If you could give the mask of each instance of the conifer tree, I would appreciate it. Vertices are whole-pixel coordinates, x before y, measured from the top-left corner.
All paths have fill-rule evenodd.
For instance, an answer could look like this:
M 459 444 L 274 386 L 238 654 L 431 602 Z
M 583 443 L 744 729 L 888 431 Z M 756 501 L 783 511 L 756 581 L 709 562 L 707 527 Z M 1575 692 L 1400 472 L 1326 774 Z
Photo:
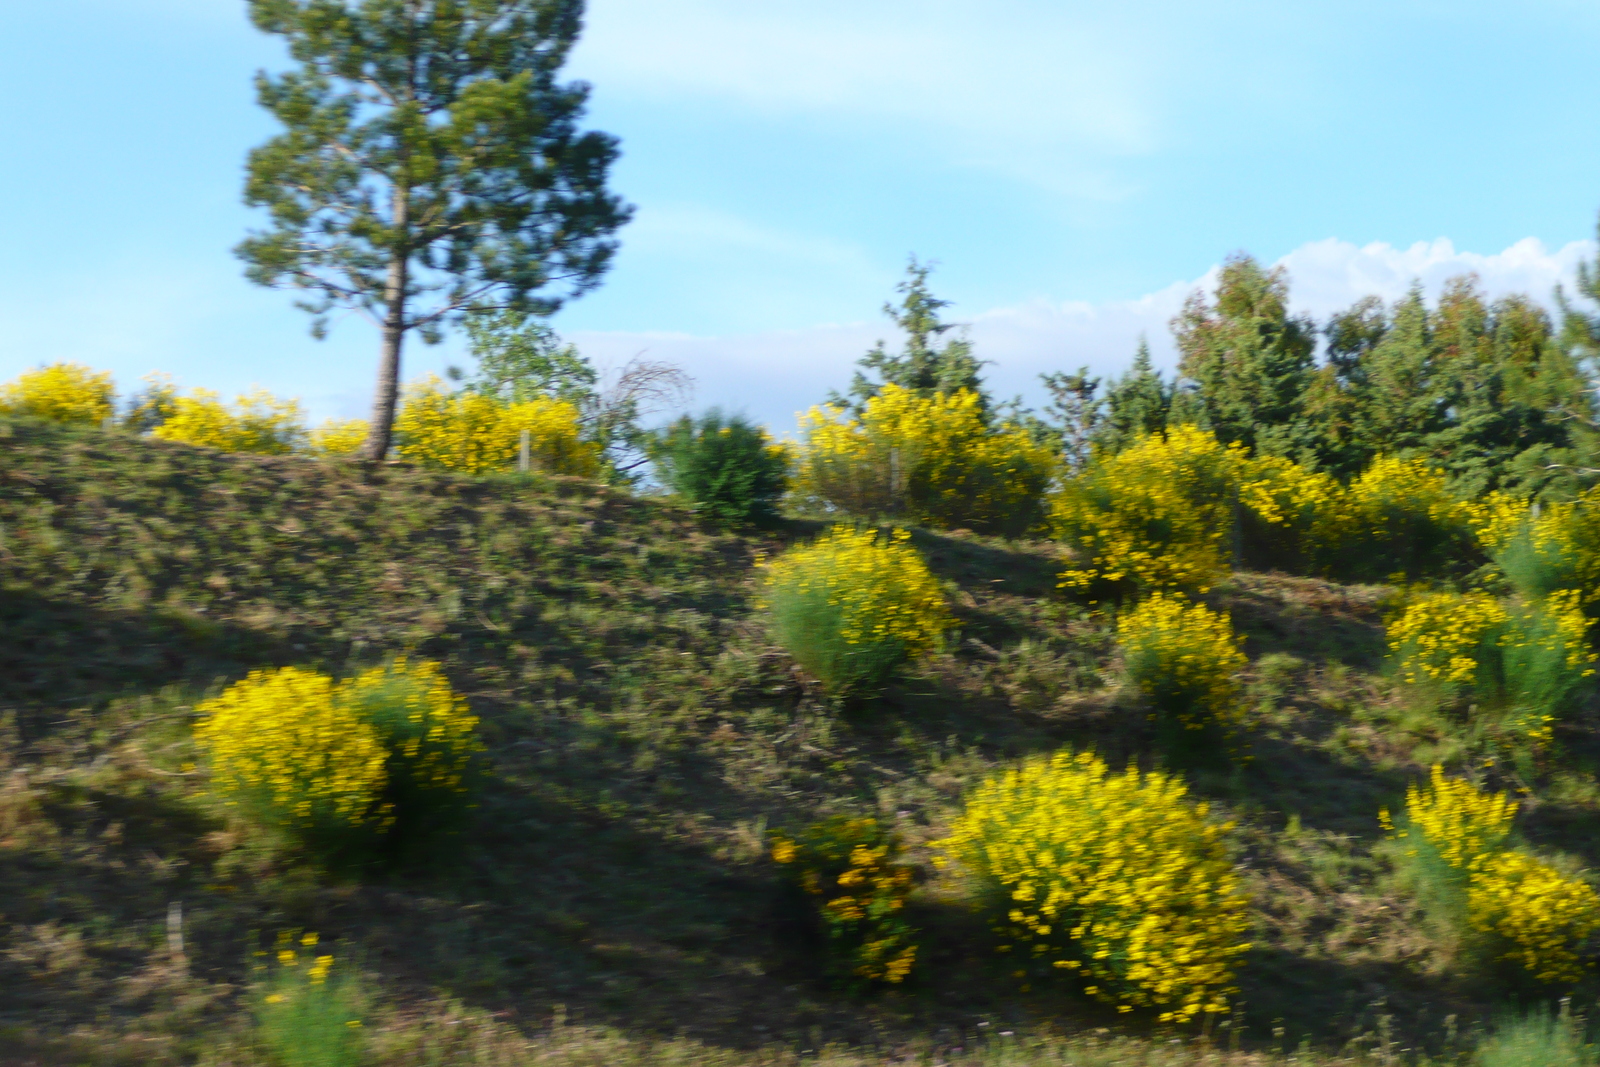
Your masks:
M 1324 465 L 1339 475 L 1353 475 L 1379 453 L 1423 458 L 1442 464 L 1465 494 L 1502 488 L 1562 495 L 1574 490 L 1571 471 L 1594 449 L 1584 419 L 1592 420 L 1592 397 L 1582 367 L 1556 339 L 1549 315 L 1523 295 L 1489 303 L 1471 275 L 1448 281 L 1435 308 L 1428 308 L 1419 285 L 1389 309 L 1370 297 L 1328 322 L 1329 362 L 1308 397 L 1305 409 L 1317 428 Z
M 342 307 L 365 313 L 382 331 L 381 358 L 366 456 L 381 459 L 388 451 L 398 392 L 403 342 L 412 331 L 434 342 L 445 325 L 468 313 L 499 310 L 543 314 L 598 284 L 617 246 L 612 236 L 630 212 L 606 187 L 607 172 L 619 153 L 614 137 L 578 129 L 589 87 L 560 81 L 557 76 L 580 30 L 583 0 L 249 0 L 255 26 L 285 38 L 297 67 L 280 76 L 258 75 L 258 98 L 285 129 L 249 156 L 246 203 L 268 210 L 270 225 L 238 246 L 250 278 L 260 284 L 301 290 L 317 336 L 325 333 L 329 311 Z
M 959 330 L 958 324 L 945 322 L 939 313 L 952 302 L 934 297 L 927 283 L 933 266 L 911 259 L 906 278 L 895 290 L 903 297 L 898 306 L 887 302 L 882 310 L 906 336 L 902 352 L 891 354 L 881 339 L 858 363 L 863 369 L 877 373 L 876 382 L 857 370 L 850 388 L 848 402 L 834 394 L 831 401 L 845 404 L 859 416 L 867 400 L 877 395 L 884 385 L 894 384 L 922 396 L 953 393 L 966 388 L 978 393 L 986 414 L 991 404 L 983 390 L 979 371 L 984 363 L 975 357 L 972 344 Z M 957 336 L 945 338 L 953 330 Z
M 1568 426 L 1580 457 L 1570 473 L 1584 478 L 1600 474 L 1594 467 L 1600 463 L 1600 406 L 1597 402 L 1595 383 L 1600 376 L 1600 310 L 1590 311 L 1586 307 L 1600 308 L 1600 256 L 1593 260 L 1580 261 L 1577 271 L 1576 302 L 1560 287 L 1556 292 L 1560 321 L 1558 343 L 1569 364 L 1579 376 L 1580 382 L 1555 408 L 1553 416 Z
M 1301 458 L 1312 448 L 1311 433 L 1303 418 L 1302 403 L 1312 374 L 1315 343 L 1314 326 L 1309 318 L 1288 313 L 1288 279 L 1282 267 L 1267 271 L 1252 257 L 1240 254 L 1229 258 L 1222 268 L 1213 303 L 1202 293 L 1193 294 L 1172 324 L 1180 355 L 1179 374 L 1193 383 L 1212 429 L 1226 442 L 1239 442 L 1265 453 Z
M 1141 336 L 1132 367 L 1108 385 L 1105 397 L 1106 414 L 1096 436 L 1096 444 L 1111 451 L 1119 451 L 1143 436 L 1167 428 L 1173 401 L 1173 389 L 1153 367 L 1147 340 Z

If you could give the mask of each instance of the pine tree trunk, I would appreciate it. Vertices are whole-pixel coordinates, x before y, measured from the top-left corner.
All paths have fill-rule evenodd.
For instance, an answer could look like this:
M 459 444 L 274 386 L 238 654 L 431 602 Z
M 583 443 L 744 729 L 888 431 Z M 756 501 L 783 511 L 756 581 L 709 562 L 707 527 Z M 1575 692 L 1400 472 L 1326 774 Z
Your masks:
M 370 428 L 363 450 L 367 459 L 378 461 L 385 459 L 391 447 L 393 425 L 397 408 L 403 343 L 406 330 L 405 314 L 408 283 L 409 250 L 402 241 L 392 256 L 385 291 L 386 314 L 382 330 L 382 349 Z M 409 198 L 405 190 L 397 190 L 395 196 L 395 230 L 403 236 L 409 224 Z

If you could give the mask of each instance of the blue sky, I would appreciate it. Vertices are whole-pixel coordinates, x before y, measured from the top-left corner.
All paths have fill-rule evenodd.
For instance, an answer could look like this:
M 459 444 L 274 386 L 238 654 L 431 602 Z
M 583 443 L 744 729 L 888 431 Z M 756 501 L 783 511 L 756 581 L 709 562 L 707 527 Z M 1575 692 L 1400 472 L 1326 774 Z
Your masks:
M 934 286 L 971 330 L 1001 392 L 1026 391 L 1037 372 L 1082 364 L 1116 371 L 1142 331 L 1166 357 L 1165 320 L 1226 254 L 1241 249 L 1290 267 L 1299 304 L 1321 315 L 1370 291 L 1396 297 L 1415 276 L 1433 287 L 1460 270 L 1477 270 L 1492 291 L 1528 290 L 1542 299 L 1591 247 L 1600 195 L 1600 139 L 1590 135 L 1600 94 L 1600 8 L 1564 0 L 1494 3 L 1043 1 L 591 0 L 588 29 L 570 69 L 595 84 L 589 122 L 623 139 L 614 186 L 639 209 L 606 286 L 559 314 L 556 326 L 611 367 L 642 351 L 683 364 L 697 379 L 696 403 L 740 406 L 783 430 L 795 412 L 847 380 L 851 361 L 885 330 L 878 312 L 912 253 L 939 261 Z M 241 0 L 57 0 L 10 10 L 0 48 L 5 226 L 0 228 L 0 379 L 40 362 L 72 358 L 114 371 L 126 387 L 157 368 L 190 385 L 234 391 L 255 383 L 303 398 L 313 416 L 360 414 L 373 376 L 377 339 L 363 320 L 342 321 L 329 342 L 313 342 L 289 295 L 249 286 L 229 250 L 253 222 L 238 198 L 244 154 L 273 130 L 252 100 L 252 73 L 285 63 L 282 46 L 249 27 Z M 461 357 L 455 343 L 411 350 L 407 372 L 422 373 Z

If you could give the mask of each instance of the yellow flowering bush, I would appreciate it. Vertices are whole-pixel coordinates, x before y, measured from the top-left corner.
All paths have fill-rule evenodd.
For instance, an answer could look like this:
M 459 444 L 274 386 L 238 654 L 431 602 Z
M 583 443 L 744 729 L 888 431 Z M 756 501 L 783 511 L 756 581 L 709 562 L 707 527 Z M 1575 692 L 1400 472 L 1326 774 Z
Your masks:
M 279 933 L 270 964 L 259 969 L 254 1009 L 259 1037 L 271 1055 L 272 1062 L 287 1067 L 355 1067 L 362 1062 L 365 1043 L 362 1022 L 364 999 L 353 976 L 334 971 L 335 956 L 319 949 L 318 934 Z
M 1476 527 L 1480 541 L 1526 600 L 1547 600 L 1557 593 L 1569 599 L 1562 602 L 1567 607 L 1576 607 L 1587 620 L 1585 638 L 1600 614 L 1600 486 L 1571 501 L 1541 504 L 1537 509 L 1524 502 L 1490 498 L 1493 506 L 1479 509 L 1490 514 L 1480 515 Z
M 1408 789 L 1404 822 L 1398 826 L 1382 811 L 1379 819 L 1394 840 L 1404 842 L 1401 856 L 1414 864 L 1413 876 L 1436 918 L 1464 933 L 1480 935 L 1489 959 L 1516 964 L 1538 983 L 1568 983 L 1580 980 L 1589 970 L 1580 948 L 1600 927 L 1600 897 L 1586 881 L 1565 875 L 1545 862 L 1507 848 L 1517 805 L 1508 795 L 1483 791 L 1465 780 L 1445 778 L 1441 766 L 1433 766 L 1427 787 L 1413 783 Z
M 904 912 L 906 901 L 915 884 L 915 867 L 900 861 L 901 846 L 898 836 L 880 826 L 875 819 L 838 816 L 809 828 L 794 839 L 779 833 L 771 834 L 771 857 L 789 872 L 796 886 L 817 904 L 817 913 L 825 929 L 834 976 L 848 986 L 876 983 L 899 984 L 909 975 L 917 956 L 916 930 L 907 922 Z
M 1414 598 L 1387 625 L 1387 640 L 1392 654 L 1398 662 L 1402 679 L 1411 684 L 1433 681 L 1456 685 L 1470 685 L 1477 680 L 1485 642 L 1493 643 L 1511 615 L 1498 599 L 1483 593 L 1435 593 Z
M 1475 507 L 1454 497 L 1442 472 L 1423 462 L 1382 455 L 1350 483 L 1336 503 L 1319 514 L 1310 535 L 1323 568 L 1349 578 L 1385 580 L 1401 575 L 1410 578 L 1449 573 L 1474 556 L 1474 523 L 1481 520 Z
M 1237 675 L 1248 663 L 1228 617 L 1176 594 L 1155 592 L 1118 618 L 1117 635 L 1128 676 L 1162 717 L 1186 731 L 1199 732 L 1216 730 L 1226 737 L 1241 723 L 1242 713 Z
M 836 693 L 849 693 L 882 684 L 903 663 L 917 659 L 939 646 L 953 623 L 941 586 L 910 542 L 909 534 L 898 529 L 883 537 L 873 530 L 836 526 L 810 544 L 794 548 L 764 565 L 765 603 L 770 611 L 777 639 L 807 671 Z
M 1227 1012 L 1237 958 L 1248 950 L 1249 902 L 1234 870 L 1226 838 L 1233 824 L 1211 821 L 1206 804 L 1189 801 L 1185 784 L 1174 776 L 1133 768 L 1114 775 L 1095 755 L 1064 752 L 1037 758 L 987 780 L 967 795 L 964 809 L 939 847 L 999 892 L 1019 978 L 1034 972 L 1066 971 L 1079 977 L 1089 995 L 1125 1010 L 1156 1008 L 1160 1021 L 1185 1023 L 1201 1015 Z
M 919 524 L 943 528 L 966 527 L 983 532 L 1023 535 L 1041 523 L 1044 493 L 1055 471 L 1052 453 L 1015 425 L 991 426 L 985 423 L 978 395 L 967 389 L 925 397 L 890 383 L 867 402 L 860 419 L 849 419 L 843 407 L 815 407 L 801 417 L 802 444 L 795 459 L 794 494 L 809 506 L 861 517 L 903 518 Z
M 300 667 L 254 671 L 218 696 L 199 705 L 196 738 L 209 760 L 212 786 L 231 808 L 318 847 L 339 848 L 342 838 L 358 835 L 371 821 L 387 817 L 383 802 L 388 754 L 376 730 L 348 703 L 338 699 L 334 679 Z
M 197 708 L 196 739 L 208 760 L 213 790 L 239 814 L 336 858 L 398 828 L 404 837 L 432 828 L 455 809 L 466 792 L 471 761 L 481 747 L 476 735 L 477 719 L 450 689 L 437 663 L 400 658 L 341 683 L 320 673 L 296 667 L 256 671 Z
M 197 388 L 188 396 L 173 399 L 171 412 L 161 424 L 151 431 L 152 438 L 232 452 L 274 455 L 290 453 L 303 445 L 305 437 L 302 412 L 298 400 L 276 398 L 262 388 L 240 395 L 232 407 L 224 404 L 216 392 Z
M 1552 739 L 1552 723 L 1567 710 L 1584 680 L 1595 675 L 1594 656 L 1588 637 L 1588 622 L 1575 591 L 1556 591 L 1541 604 L 1505 603 L 1483 593 L 1435 593 L 1414 598 L 1388 625 L 1388 644 L 1402 680 L 1413 685 L 1432 684 L 1456 695 L 1472 694 L 1477 716 L 1498 735 L 1512 741 L 1543 745 Z
M 572 402 L 543 396 L 515 403 L 472 391 L 448 391 L 437 377 L 430 377 L 409 387 L 394 425 L 400 457 L 423 466 L 475 475 L 514 469 L 518 462 L 522 430 L 529 433 L 531 465 L 547 472 L 588 477 L 597 476 L 602 466 L 601 448 L 594 442 L 582 439 L 580 411 Z
M 353 455 L 359 451 L 370 431 L 370 423 L 362 419 L 333 420 L 329 419 L 309 433 L 309 447 L 313 453 L 329 457 Z
M 1469 870 L 1502 846 L 1509 836 L 1517 804 L 1506 794 L 1484 792 L 1464 779 L 1446 778 L 1441 765 L 1433 765 L 1428 786 L 1412 783 L 1407 790 L 1404 826 L 1395 827 L 1386 811 L 1380 813 L 1380 820 L 1395 839 L 1408 841 L 1404 854 L 1415 857 L 1427 850 L 1451 868 Z
M 1519 966 L 1537 982 L 1551 984 L 1570 984 L 1581 980 L 1591 971 L 1581 947 L 1600 927 L 1600 895 L 1586 882 L 1566 876 L 1552 866 L 1518 852 L 1500 852 L 1489 857 L 1471 873 L 1468 902 L 1469 922 L 1475 930 L 1490 937 L 1496 958 Z
M 1461 508 L 1466 522 L 1477 542 L 1488 552 L 1497 552 L 1506 548 L 1532 516 L 1529 502 L 1514 494 L 1498 489 L 1479 500 L 1466 502 Z
M 26 372 L 0 389 L 0 412 L 15 415 L 25 415 L 60 423 L 75 424 L 99 424 L 114 413 L 115 391 L 111 374 L 104 372 L 96 372 L 85 366 L 73 363 L 57 363 Z
M 1241 467 L 1248 461 L 1241 445 L 1223 446 L 1211 432 L 1188 425 L 1149 435 L 1120 453 L 1096 456 L 1084 471 L 1064 484 L 1052 501 L 1052 523 L 1058 537 L 1075 553 L 1075 563 L 1062 574 L 1063 587 L 1090 593 L 1101 587 L 1133 587 L 1141 590 L 1208 589 L 1228 570 L 1231 549 L 1229 538 Z
M 1084 470 L 1063 485 L 1052 501 L 1052 524 L 1057 535 L 1074 553 L 1075 563 L 1062 574 L 1063 587 L 1086 593 L 1121 590 L 1207 590 L 1227 572 L 1236 550 L 1263 565 L 1298 565 L 1302 553 L 1301 534 L 1338 501 L 1342 491 L 1332 478 L 1278 457 L 1252 457 L 1241 444 L 1224 445 L 1211 432 L 1189 424 L 1147 435 L 1122 452 L 1096 455 Z
M 385 665 L 360 674 L 338 688 L 337 699 L 375 729 L 387 753 L 385 798 L 393 805 L 399 840 L 412 840 L 445 824 L 461 813 L 475 756 L 483 749 L 477 734 L 478 720 L 462 697 L 453 692 L 438 663 L 400 656 Z

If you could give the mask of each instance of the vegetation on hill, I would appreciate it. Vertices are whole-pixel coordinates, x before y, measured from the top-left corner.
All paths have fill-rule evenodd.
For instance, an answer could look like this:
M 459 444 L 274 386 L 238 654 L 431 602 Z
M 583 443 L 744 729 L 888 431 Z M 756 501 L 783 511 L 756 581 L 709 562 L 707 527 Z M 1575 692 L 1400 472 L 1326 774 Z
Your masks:
M 258 957 L 281 931 L 315 931 L 337 974 L 359 982 L 377 1063 L 786 1062 L 834 1047 L 831 1063 L 882 1063 L 892 1055 L 992 1063 L 1187 1063 L 1233 1056 L 1145 1040 L 1153 1015 L 1124 1016 L 1062 988 L 1016 983 L 956 872 L 931 862 L 965 794 L 1026 756 L 1092 750 L 1111 767 L 1161 764 L 1163 749 L 1139 687 L 1123 682 L 1113 620 L 1056 589 L 1063 564 L 1055 545 L 916 532 L 912 541 L 947 592 L 959 636 L 918 659 L 873 700 L 840 701 L 809 681 L 770 636 L 757 562 L 822 529 L 798 520 L 742 536 L 713 532 L 686 510 L 586 481 L 539 475 L 474 479 L 408 467 L 227 453 L 15 417 L 0 432 L 0 701 L 7 717 L 0 836 L 0 1035 L 38 1062 L 258 1062 L 251 998 L 265 981 Z M 1206 1024 L 1213 1047 L 1242 1046 L 1237 1062 L 1300 1046 L 1395 1063 L 1403 1048 L 1462 1055 L 1503 1006 L 1503 989 L 1460 969 L 1460 951 L 1396 874 L 1379 810 L 1403 811 L 1407 787 L 1464 750 L 1449 704 L 1419 700 L 1384 669 L 1388 589 L 1236 571 L 1204 595 L 1244 639 L 1238 761 L 1184 771 L 1192 794 L 1234 823 L 1236 877 L 1253 902 L 1231 1013 Z M 328 875 L 238 834 L 203 787 L 190 726 L 201 703 L 255 668 L 292 666 L 350 678 L 393 654 L 436 660 L 479 718 L 486 772 L 464 829 L 412 863 Z M 769 851 L 769 830 L 794 834 L 831 817 L 870 818 L 895 835 L 924 880 L 905 905 L 923 948 L 904 983 L 861 997 L 824 981 L 823 946 Z M 1559 754 L 1528 781 L 1517 828 L 1526 840 L 1593 865 L 1595 719 L 1588 699 L 1554 726 Z

